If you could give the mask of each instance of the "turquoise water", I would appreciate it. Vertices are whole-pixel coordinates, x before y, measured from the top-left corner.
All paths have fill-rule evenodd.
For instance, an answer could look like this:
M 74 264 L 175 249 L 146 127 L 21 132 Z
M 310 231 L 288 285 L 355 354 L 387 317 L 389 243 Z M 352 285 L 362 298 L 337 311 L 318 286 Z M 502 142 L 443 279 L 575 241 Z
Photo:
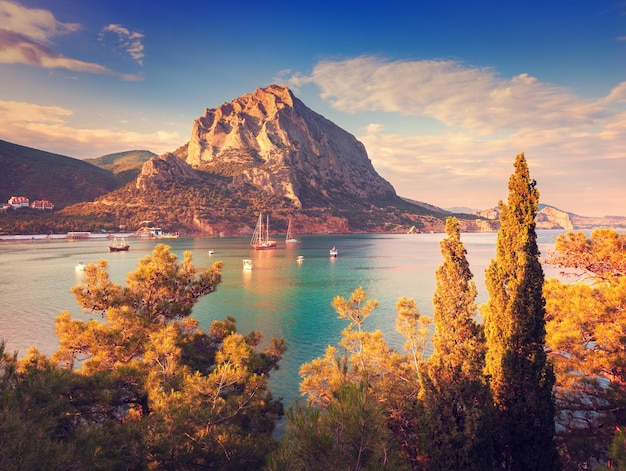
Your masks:
M 36 345 L 42 353 L 51 354 L 58 347 L 54 331 L 54 318 L 63 310 L 69 310 L 74 317 L 85 318 L 69 290 L 80 281 L 74 267 L 79 261 L 92 262 L 102 259 L 108 260 L 110 277 L 117 283 L 124 283 L 126 274 L 136 268 L 138 260 L 151 253 L 157 243 L 166 243 L 181 259 L 184 251 L 192 251 L 194 264 L 199 268 L 206 268 L 214 261 L 223 261 L 223 281 L 216 292 L 205 297 L 196 305 L 193 315 L 200 321 L 200 328 L 206 329 L 212 321 L 230 315 L 236 319 L 239 332 L 245 335 L 252 330 L 263 332 L 265 341 L 273 337 L 285 338 L 288 350 L 272 378 L 271 389 L 288 403 L 298 396 L 299 365 L 322 355 L 328 345 L 338 343 L 346 322 L 338 318 L 330 303 L 335 295 L 347 297 L 360 285 L 380 304 L 364 325 L 368 330 L 380 329 L 390 345 L 400 350 L 404 340 L 395 330 L 396 302 L 403 296 L 413 298 L 422 314 L 432 316 L 432 297 L 435 287 L 435 270 L 441 262 L 439 243 L 444 234 L 419 234 L 414 235 L 344 235 L 298 236 L 299 244 L 285 244 L 279 237 L 277 250 L 255 251 L 248 244 L 248 238 L 127 239 L 131 246 L 129 252 L 108 253 L 105 240 L 1 242 L 0 247 L 0 338 L 5 338 L 8 352 L 18 351 L 22 357 L 31 345 Z M 484 270 L 495 252 L 496 234 L 462 234 L 479 292 L 479 304 L 485 301 Z M 540 247 L 550 247 L 555 232 L 543 231 L 539 233 Z M 251 272 L 241 269 L 244 258 L 253 259 L 254 268 Z M 329 258 L 329 249 L 334 246 L 339 250 L 337 259 Z M 303 264 L 295 261 L 299 254 L 305 257 Z

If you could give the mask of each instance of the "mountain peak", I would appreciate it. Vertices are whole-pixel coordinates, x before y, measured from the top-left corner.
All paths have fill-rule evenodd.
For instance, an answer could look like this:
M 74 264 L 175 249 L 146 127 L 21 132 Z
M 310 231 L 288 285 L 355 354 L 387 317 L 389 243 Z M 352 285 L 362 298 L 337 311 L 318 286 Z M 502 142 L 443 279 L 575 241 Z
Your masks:
M 273 84 L 263 88 L 257 88 L 252 95 L 253 97 L 262 102 L 267 100 L 269 95 L 273 95 L 276 99 L 277 102 L 283 103 L 288 106 L 294 106 L 294 102 L 295 98 L 291 91 L 287 86 L 283 85 L 277 85 Z
M 206 110 L 201 118 L 195 119 L 185 159 L 192 167 L 232 176 L 235 187 L 251 183 L 274 195 L 291 199 L 296 207 L 313 206 L 321 201 L 338 200 L 348 197 L 369 200 L 397 198 L 394 188 L 375 171 L 363 145 L 355 137 L 307 107 L 284 85 L 271 85 L 235 99 L 216 108 Z

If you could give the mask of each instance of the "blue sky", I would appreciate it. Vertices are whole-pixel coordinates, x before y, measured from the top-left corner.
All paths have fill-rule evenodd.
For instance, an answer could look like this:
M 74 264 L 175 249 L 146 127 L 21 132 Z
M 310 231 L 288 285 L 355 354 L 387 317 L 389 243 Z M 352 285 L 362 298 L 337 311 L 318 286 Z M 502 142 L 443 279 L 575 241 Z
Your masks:
M 366 1 L 266 2 L 106 0 L 0 0 L 0 139 L 78 158 L 90 158 L 124 150 L 147 149 L 159 154 L 179 147 L 189 140 L 192 124 L 204 111 L 271 83 L 285 84 L 309 107 L 363 141 L 375 169 L 394 185 L 400 195 L 444 207 L 461 206 L 485 210 L 507 196 L 507 184 L 516 154 L 524 151 L 544 203 L 586 216 L 626 215 L 626 0 L 480 1 Z

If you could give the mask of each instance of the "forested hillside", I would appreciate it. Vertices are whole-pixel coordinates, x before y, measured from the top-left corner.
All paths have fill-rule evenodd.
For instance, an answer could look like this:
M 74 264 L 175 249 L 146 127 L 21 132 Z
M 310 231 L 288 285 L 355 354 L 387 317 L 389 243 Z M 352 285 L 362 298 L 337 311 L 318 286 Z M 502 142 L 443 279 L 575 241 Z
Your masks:
M 134 180 L 139 174 L 144 163 L 157 155 L 147 150 L 130 150 L 132 151 L 121 152 L 107 155 L 92 159 L 85 159 L 85 161 L 103 169 L 113 172 L 121 186 Z
M 31 200 L 42 199 L 49 200 L 59 209 L 78 202 L 92 200 L 119 187 L 119 182 L 112 172 L 91 164 L 85 161 L 26 147 L 0 140 L 0 166 L 2 170 L 0 174 L 0 201 L 6 202 L 11 196 L 25 196 Z

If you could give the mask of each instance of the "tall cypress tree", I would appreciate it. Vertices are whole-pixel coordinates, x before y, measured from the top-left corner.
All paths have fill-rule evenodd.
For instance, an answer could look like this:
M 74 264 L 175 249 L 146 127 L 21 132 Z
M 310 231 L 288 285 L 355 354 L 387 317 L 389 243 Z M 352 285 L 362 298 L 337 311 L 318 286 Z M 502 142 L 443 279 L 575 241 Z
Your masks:
M 485 360 L 485 344 L 483 331 L 475 321 L 477 292 L 466 256 L 466 251 L 460 239 L 460 230 L 457 218 L 448 218 L 446 222 L 446 236 L 441 243 L 441 250 L 444 261 L 436 272 L 437 284 L 433 299 L 435 328 L 433 339 L 433 353 L 426 363 L 421 378 L 425 417 L 424 432 L 424 449 L 429 451 L 429 469 L 441 469 L 483 470 L 491 468 L 493 456 L 492 427 L 492 412 L 490 391 L 483 375 Z
M 539 195 L 535 181 L 531 180 L 524 154 L 519 154 L 516 159 L 514 172 L 509 181 L 508 204 L 500 203 L 500 227 L 497 238 L 496 254 L 486 271 L 486 283 L 489 299 L 484 308 L 487 350 L 485 371 L 489 376 L 497 417 L 497 431 L 496 449 L 500 467 L 511 471 L 548 470 L 558 469 L 558 458 L 554 441 L 554 420 L 555 408 L 552 390 L 555 378 L 544 349 L 545 339 L 545 301 L 542 294 L 544 276 L 540 262 L 535 229 L 535 219 L 538 208 Z

